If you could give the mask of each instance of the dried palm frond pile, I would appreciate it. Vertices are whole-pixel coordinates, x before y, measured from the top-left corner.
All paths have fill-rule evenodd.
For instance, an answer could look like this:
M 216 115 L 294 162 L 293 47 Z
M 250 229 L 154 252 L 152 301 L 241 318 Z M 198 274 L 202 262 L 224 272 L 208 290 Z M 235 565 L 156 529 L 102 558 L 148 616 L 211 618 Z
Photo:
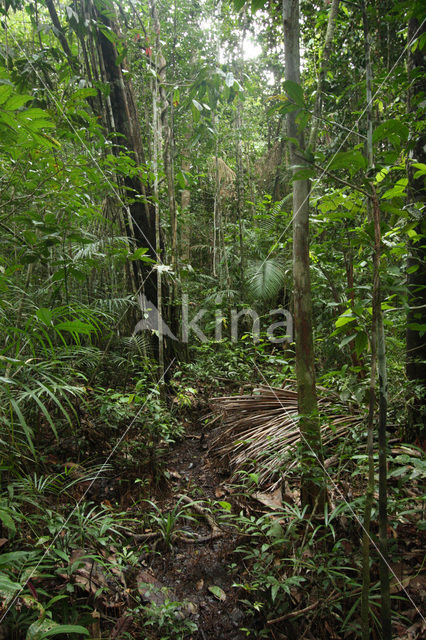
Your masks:
M 220 397 L 212 400 L 213 411 L 222 421 L 224 427 L 212 442 L 211 449 L 219 457 L 227 457 L 234 474 L 242 469 L 255 469 L 259 476 L 259 483 L 263 484 L 277 479 L 277 474 L 282 474 L 283 468 L 290 469 L 297 463 L 296 457 L 292 454 L 300 441 L 298 422 L 297 392 L 294 383 L 288 382 L 286 388 L 276 388 L 265 386 L 254 389 L 251 395 Z M 340 401 L 338 396 L 325 389 L 319 389 L 318 401 L 323 445 L 328 445 L 343 435 L 352 431 L 362 423 L 362 415 Z

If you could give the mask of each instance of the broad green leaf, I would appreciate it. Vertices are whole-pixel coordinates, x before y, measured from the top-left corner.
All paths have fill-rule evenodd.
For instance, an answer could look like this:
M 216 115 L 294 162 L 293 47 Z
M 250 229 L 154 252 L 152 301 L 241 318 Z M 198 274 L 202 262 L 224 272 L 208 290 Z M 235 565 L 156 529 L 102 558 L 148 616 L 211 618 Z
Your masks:
M 9 113 L 0 110 L 0 122 L 15 130 L 18 129 L 19 125 L 15 117 L 13 116 Z
M 77 633 L 86 636 L 90 635 L 87 629 L 79 625 L 61 625 L 45 617 L 44 619 L 35 621 L 28 629 L 26 637 L 26 640 L 43 640 L 45 638 L 67 633 Z
M 12 581 L 6 574 L 0 573 L 0 595 L 2 599 L 3 607 L 6 607 L 10 603 L 17 592 L 22 589 L 22 585 L 18 583 Z
M 17 533 L 16 532 L 16 527 L 14 522 L 12 518 L 9 513 L 0 508 L 0 520 L 5 527 L 13 534 Z
M 97 91 L 95 88 L 91 87 L 84 87 L 80 89 L 79 89 L 71 96 L 71 100 L 74 101 L 77 99 L 85 99 L 88 97 L 93 97 L 97 96 Z
M 419 170 L 414 174 L 414 178 L 417 179 L 424 175 L 426 175 L 426 164 L 420 163 L 413 163 L 412 167 L 413 167 Z
M 381 197 L 383 199 L 390 199 L 396 197 L 405 197 L 406 193 L 406 188 L 408 184 L 408 179 L 404 178 L 398 180 L 394 186 L 390 189 L 385 192 Z
M 281 525 L 276 521 L 274 521 L 268 531 L 267 534 L 269 537 L 275 540 L 283 540 L 285 536 L 284 531 Z
M 31 119 L 31 120 L 42 119 L 44 120 L 49 118 L 49 114 L 41 108 L 32 107 L 30 108 L 25 110 L 25 112 L 21 115 L 25 115 L 25 117 Z
M 283 84 L 284 90 L 290 100 L 300 107 L 304 107 L 304 101 L 303 90 L 301 86 L 297 83 L 290 80 L 286 80 Z
M 276 584 L 274 584 L 271 588 L 271 596 L 272 602 L 274 602 L 280 588 L 280 584 L 278 583 Z
M 374 130 L 373 135 L 373 142 L 378 142 L 396 135 L 399 139 L 401 143 L 407 141 L 409 133 L 409 129 L 408 126 L 401 122 L 393 119 L 394 120 L 388 120 L 382 123 Z
M 256 11 L 264 7 L 267 1 L 268 0 L 252 0 L 251 7 L 252 11 Z
M 43 637 L 50 637 L 61 634 L 69 633 L 73 634 L 76 633 L 86 636 L 90 635 L 89 631 L 85 628 L 79 625 L 58 625 L 56 628 L 49 631 Z
M 149 249 L 145 248 L 138 248 L 133 254 L 129 255 L 129 259 L 133 261 L 134 260 L 139 260 L 145 262 L 154 262 L 154 260 L 153 259 L 146 255 Z
M 0 105 L 4 104 L 12 93 L 13 89 L 14 88 L 10 85 L 0 85 Z
M 196 108 L 194 104 L 192 104 L 191 107 L 192 115 L 194 123 L 198 123 L 200 119 L 200 111 Z
M 335 327 L 340 327 L 345 325 L 356 320 L 356 316 L 351 316 L 343 315 L 339 317 L 335 323 Z
M 368 338 L 367 333 L 363 331 L 359 331 L 357 334 L 355 342 L 355 350 L 357 355 L 359 356 L 367 349 L 368 345 Z
M 284 104 L 280 105 L 278 109 L 275 109 L 280 113 L 283 115 L 296 111 L 300 108 L 295 104 L 289 100 L 287 100 Z
M 25 239 L 27 243 L 32 245 L 36 244 L 37 240 L 37 235 L 33 230 L 29 229 L 28 229 L 23 232 L 23 234 Z
M 348 344 L 350 342 L 356 338 L 357 334 L 353 334 L 349 336 L 346 336 L 340 343 L 339 347 L 342 348 Z
M 415 323 L 411 323 L 407 325 L 408 329 L 412 330 L 413 331 L 418 331 L 422 336 L 426 329 L 426 324 Z
M 100 26 L 98 25 L 102 33 L 112 44 L 116 44 L 119 40 L 119 38 L 111 28 L 105 25 Z
M 19 109 L 23 106 L 29 101 L 33 99 L 31 95 L 21 95 L 17 94 L 10 97 L 5 104 L 3 108 L 9 111 L 14 111 Z
M 212 585 L 208 587 L 208 589 L 217 599 L 221 601 L 225 601 L 226 599 L 226 595 L 222 588 L 218 586 L 214 585 Z
M 234 0 L 234 7 L 236 11 L 240 11 L 246 3 L 247 0 Z
M 187 185 L 187 181 L 185 175 L 182 171 L 178 171 L 175 175 L 175 177 L 179 187 L 182 189 L 185 189 Z
M 127 47 L 123 47 L 123 49 L 119 55 L 117 57 L 115 61 L 115 65 L 118 66 L 122 63 L 124 59 L 127 54 Z
M 352 174 L 359 170 L 365 170 L 367 167 L 367 160 L 359 151 L 355 150 L 348 151 L 342 152 L 336 154 L 330 163 L 328 168 L 331 170 L 346 169 Z
M 419 269 L 419 265 L 417 264 L 418 265 L 413 265 L 408 268 L 407 269 L 407 273 L 410 274 L 415 272 Z

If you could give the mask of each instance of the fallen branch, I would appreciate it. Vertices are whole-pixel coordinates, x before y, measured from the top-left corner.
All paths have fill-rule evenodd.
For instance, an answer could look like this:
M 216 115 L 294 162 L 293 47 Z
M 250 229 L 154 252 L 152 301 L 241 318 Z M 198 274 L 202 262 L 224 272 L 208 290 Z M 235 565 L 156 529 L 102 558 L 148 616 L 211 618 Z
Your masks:
M 274 619 L 267 621 L 267 624 L 270 625 L 281 622 L 285 620 L 295 618 L 302 614 L 304 614 L 314 609 L 318 606 L 320 601 L 316 601 L 310 605 L 304 608 L 296 610 L 284 615 Z M 323 604 L 330 600 L 332 600 L 336 593 L 334 590 L 324 601 L 323 599 Z
M 288 619 L 294 618 L 300 615 L 312 610 L 318 606 L 319 601 L 317 601 L 302 609 L 297 610 L 284 615 L 274 619 L 266 621 L 268 625 L 270 625 L 281 622 Z
M 211 540 L 212 536 L 219 537 L 219 534 L 222 535 L 222 531 L 221 530 L 212 516 L 208 513 L 206 509 L 202 507 L 199 503 L 195 502 L 185 495 L 181 494 L 180 493 L 179 498 L 191 506 L 195 512 L 204 517 L 207 522 L 212 529 L 212 533 L 210 537 Z

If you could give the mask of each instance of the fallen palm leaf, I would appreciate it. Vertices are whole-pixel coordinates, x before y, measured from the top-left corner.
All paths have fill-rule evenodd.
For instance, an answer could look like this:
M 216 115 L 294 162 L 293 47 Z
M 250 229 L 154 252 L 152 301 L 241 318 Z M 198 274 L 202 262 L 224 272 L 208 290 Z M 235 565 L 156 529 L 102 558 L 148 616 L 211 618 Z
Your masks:
M 297 391 L 289 386 L 295 382 L 287 381 L 286 388 L 276 388 L 264 386 L 254 389 L 251 395 L 229 396 L 212 399 L 214 419 L 219 415 L 225 428 L 212 442 L 211 449 L 219 456 L 228 458 L 235 478 L 238 471 L 249 468 L 256 469 L 260 485 L 276 480 L 284 465 L 287 470 L 292 468 L 297 462 L 295 456 L 291 456 L 301 439 L 298 423 L 298 414 Z M 319 388 L 318 402 L 321 425 L 322 443 L 328 445 L 346 433 L 349 428 L 354 429 L 362 423 L 362 415 L 341 402 L 337 396 L 328 390 Z

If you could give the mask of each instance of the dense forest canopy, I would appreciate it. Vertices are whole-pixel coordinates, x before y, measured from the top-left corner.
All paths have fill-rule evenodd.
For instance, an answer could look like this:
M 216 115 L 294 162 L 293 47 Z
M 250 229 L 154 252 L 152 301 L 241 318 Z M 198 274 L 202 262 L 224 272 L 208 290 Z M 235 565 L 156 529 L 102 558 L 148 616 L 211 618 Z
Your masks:
M 425 0 L 2 0 L 0 7 L 0 452 L 0 638 L 35 640 L 56 637 L 184 639 L 420 638 L 425 630 L 421 540 L 425 434 L 426 300 L 425 271 Z

